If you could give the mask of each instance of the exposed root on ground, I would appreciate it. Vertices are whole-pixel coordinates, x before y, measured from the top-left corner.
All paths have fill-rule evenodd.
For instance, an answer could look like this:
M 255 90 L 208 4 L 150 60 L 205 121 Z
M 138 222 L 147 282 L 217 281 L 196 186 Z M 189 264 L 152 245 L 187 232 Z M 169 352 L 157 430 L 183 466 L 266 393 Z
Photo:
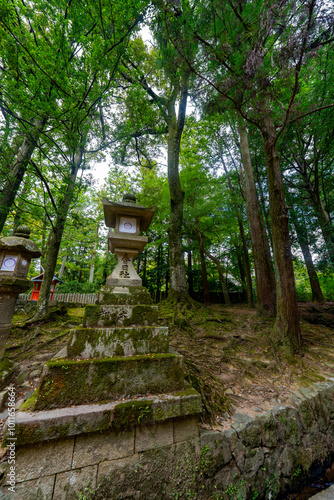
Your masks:
M 165 300 L 161 303 L 164 309 L 169 312 L 170 317 L 175 325 L 181 328 L 187 328 L 190 324 L 189 320 L 192 316 L 192 311 L 193 311 L 203 306 L 191 298 L 188 293 L 183 293 L 172 291 Z

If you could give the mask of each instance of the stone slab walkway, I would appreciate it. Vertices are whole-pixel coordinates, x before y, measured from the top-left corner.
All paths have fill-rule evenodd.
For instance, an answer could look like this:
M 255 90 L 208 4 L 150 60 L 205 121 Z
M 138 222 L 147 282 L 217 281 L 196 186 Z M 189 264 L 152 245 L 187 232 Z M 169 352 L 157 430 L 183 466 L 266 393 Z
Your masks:
M 331 487 L 311 497 L 310 500 L 334 500 L 334 485 L 331 486 Z

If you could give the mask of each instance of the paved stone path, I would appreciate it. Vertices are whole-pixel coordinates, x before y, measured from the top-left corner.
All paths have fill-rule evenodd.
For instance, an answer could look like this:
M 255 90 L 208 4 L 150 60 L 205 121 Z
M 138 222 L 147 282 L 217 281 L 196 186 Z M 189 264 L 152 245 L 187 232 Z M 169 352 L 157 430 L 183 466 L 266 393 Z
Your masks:
M 334 500 L 334 485 L 331 486 L 331 487 L 311 497 L 310 500 Z

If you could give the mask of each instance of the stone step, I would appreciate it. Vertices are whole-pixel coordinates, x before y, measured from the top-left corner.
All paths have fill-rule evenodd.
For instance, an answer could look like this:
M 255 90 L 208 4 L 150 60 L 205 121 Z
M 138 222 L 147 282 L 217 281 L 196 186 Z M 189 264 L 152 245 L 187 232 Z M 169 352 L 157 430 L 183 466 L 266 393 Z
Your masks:
M 98 304 L 103 305 L 149 305 L 153 303 L 151 296 L 145 288 L 141 286 L 134 286 L 130 287 L 122 286 L 104 286 L 98 294 Z
M 90 328 L 99 327 L 101 328 L 106 327 L 123 326 L 125 327 L 134 325 L 147 326 L 156 324 L 158 317 L 158 306 L 148 305 L 86 305 L 83 322 L 83 326 Z
M 35 395 L 28 399 L 20 411 L 16 413 L 15 427 L 16 446 L 24 445 L 88 433 L 112 430 L 124 430 L 133 426 L 150 423 L 158 423 L 166 420 L 201 414 L 202 409 L 201 398 L 197 391 L 190 387 L 182 391 L 123 400 L 117 400 L 109 403 L 99 404 L 82 405 L 43 411 L 31 411 L 34 405 Z M 5 425 L 4 434 L 5 432 L 4 442 L 10 435 Z
M 43 410 L 53 408 L 60 408 L 72 405 L 99 402 L 104 402 L 117 399 L 150 394 L 157 394 L 177 391 L 184 389 L 183 355 L 168 353 L 159 354 L 141 355 L 125 357 L 118 357 L 89 360 L 73 360 L 61 359 L 47 362 L 44 367 L 34 410 Z
M 97 358 L 119 356 L 131 356 L 139 354 L 160 353 L 167 353 L 169 345 L 168 338 L 168 327 L 163 327 L 150 326 L 146 327 L 106 328 L 79 328 L 71 331 L 71 335 L 68 342 L 67 351 L 68 358 L 73 359 L 78 359 Z
M 334 485 L 332 485 L 332 486 L 325 490 L 311 497 L 310 496 L 310 500 L 333 500 L 334 498 Z

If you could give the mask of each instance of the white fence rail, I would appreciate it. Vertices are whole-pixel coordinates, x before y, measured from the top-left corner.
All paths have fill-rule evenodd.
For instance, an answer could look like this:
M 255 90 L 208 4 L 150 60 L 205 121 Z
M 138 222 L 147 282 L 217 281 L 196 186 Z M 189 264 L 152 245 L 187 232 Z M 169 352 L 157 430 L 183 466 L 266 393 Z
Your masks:
M 53 296 L 53 300 L 56 300 L 60 302 L 72 303 L 89 304 L 95 304 L 97 300 L 98 294 L 94 293 L 87 293 L 83 294 L 77 293 L 55 293 Z M 28 295 L 24 294 L 20 294 L 18 298 L 22 304 L 30 302 L 30 294 Z

